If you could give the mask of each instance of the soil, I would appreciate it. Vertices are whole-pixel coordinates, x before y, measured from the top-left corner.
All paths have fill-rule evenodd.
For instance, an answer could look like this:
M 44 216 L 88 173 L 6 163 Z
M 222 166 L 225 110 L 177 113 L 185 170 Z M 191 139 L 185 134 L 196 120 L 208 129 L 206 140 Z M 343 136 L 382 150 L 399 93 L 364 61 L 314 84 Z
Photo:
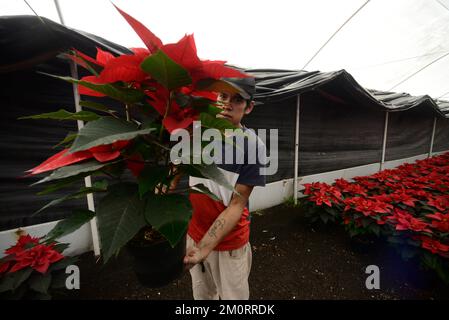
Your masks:
M 449 299 L 449 286 L 445 286 L 432 271 L 422 269 L 417 261 L 404 261 L 395 250 L 379 239 L 372 240 L 363 244 L 355 243 L 341 227 L 334 224 L 310 224 L 298 208 L 282 205 L 253 213 L 251 228 L 251 243 L 253 251 L 253 263 L 249 281 L 250 285 L 250 299 L 258 300 L 267 299 L 354 299 L 373 300 L 406 299 Z M 59 299 L 192 299 L 191 280 L 188 271 L 179 279 L 164 287 L 154 289 L 141 286 L 137 280 L 130 265 L 130 257 L 123 253 L 114 260 L 105 265 L 96 262 L 92 253 L 83 254 L 78 264 L 80 269 L 81 281 L 80 290 L 64 291 L 59 292 L 52 298 Z M 380 270 L 380 289 L 368 290 L 365 285 L 366 278 L 370 275 L 364 272 L 369 265 L 377 265 Z

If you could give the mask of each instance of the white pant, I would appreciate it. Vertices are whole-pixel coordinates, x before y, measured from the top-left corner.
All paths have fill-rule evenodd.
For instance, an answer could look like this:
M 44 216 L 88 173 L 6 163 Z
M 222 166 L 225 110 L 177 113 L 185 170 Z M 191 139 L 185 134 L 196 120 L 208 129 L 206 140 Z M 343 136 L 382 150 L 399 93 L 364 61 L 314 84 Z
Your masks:
M 192 284 L 193 296 L 195 300 L 218 300 L 219 298 L 223 300 L 249 300 L 249 291 L 248 278 L 251 270 L 252 258 L 251 245 L 248 243 L 238 249 L 229 251 L 217 251 L 213 250 L 202 264 L 198 264 L 191 268 L 190 272 L 192 279 Z M 192 247 L 194 243 L 193 239 L 187 235 L 187 248 Z

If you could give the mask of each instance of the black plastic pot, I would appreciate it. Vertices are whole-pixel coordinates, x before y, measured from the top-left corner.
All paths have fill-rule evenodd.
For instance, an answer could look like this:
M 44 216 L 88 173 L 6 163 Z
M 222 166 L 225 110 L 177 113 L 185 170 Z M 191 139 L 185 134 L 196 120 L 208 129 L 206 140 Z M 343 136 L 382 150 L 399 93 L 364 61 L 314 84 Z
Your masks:
M 183 260 L 186 250 L 186 234 L 183 237 L 173 249 L 168 241 L 164 240 L 144 245 L 138 245 L 134 243 L 128 243 L 126 249 L 133 258 L 134 263 L 133 268 L 140 283 L 144 286 L 151 288 L 155 288 L 164 286 L 181 277 L 184 271 L 184 265 Z

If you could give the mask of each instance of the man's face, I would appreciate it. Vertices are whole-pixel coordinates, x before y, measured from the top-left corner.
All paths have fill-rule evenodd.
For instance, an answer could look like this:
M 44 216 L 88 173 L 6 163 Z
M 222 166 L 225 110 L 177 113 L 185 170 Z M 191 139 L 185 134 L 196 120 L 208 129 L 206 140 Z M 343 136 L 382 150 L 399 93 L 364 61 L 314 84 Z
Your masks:
M 228 120 L 234 125 L 238 127 L 242 127 L 240 123 L 242 119 L 245 114 L 249 114 L 252 110 L 254 105 L 254 101 L 248 102 L 237 93 L 221 92 L 218 96 L 218 107 L 224 110 L 216 116 L 219 118 L 223 118 Z

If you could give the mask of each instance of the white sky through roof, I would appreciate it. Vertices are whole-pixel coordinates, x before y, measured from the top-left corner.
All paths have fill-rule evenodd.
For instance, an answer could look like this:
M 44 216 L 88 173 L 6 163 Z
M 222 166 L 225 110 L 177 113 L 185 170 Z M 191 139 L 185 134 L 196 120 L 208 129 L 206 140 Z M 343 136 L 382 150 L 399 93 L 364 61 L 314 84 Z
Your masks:
M 175 42 L 187 33 L 194 33 L 199 56 L 204 59 L 226 60 L 232 64 L 248 68 L 300 69 L 328 39 L 367 0 L 347 0 L 343 1 L 321 0 L 300 1 L 296 0 L 229 0 L 225 1 L 201 0 L 186 1 L 176 0 L 153 1 L 149 0 L 114 0 L 116 5 L 143 23 L 166 43 Z M 388 90 L 434 60 L 449 52 L 449 0 L 371 0 L 328 44 L 308 66 L 307 70 L 331 71 L 345 69 L 364 87 L 381 90 Z M 143 47 L 142 42 L 108 0 L 59 0 L 66 26 L 92 33 L 127 47 Z M 444 99 L 449 97 L 449 54 L 392 90 L 417 95 L 428 94 L 436 98 L 446 93 Z M 23 0 L 0 0 L 0 15 L 33 14 Z M 59 22 L 54 0 L 27 0 L 38 14 Z

